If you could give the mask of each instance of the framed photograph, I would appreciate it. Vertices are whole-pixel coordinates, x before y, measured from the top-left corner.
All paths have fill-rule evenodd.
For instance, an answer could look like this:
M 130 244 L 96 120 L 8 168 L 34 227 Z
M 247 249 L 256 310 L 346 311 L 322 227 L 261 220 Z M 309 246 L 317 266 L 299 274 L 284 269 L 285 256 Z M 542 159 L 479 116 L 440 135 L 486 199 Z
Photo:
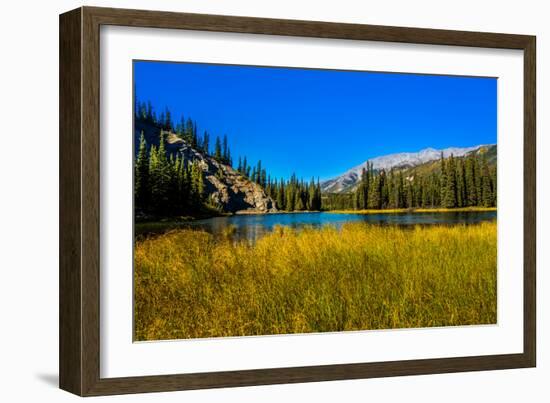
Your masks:
M 535 36 L 83 7 L 60 15 L 60 388 L 84 396 L 534 367 L 536 362 L 535 289 L 536 188 L 535 137 Z

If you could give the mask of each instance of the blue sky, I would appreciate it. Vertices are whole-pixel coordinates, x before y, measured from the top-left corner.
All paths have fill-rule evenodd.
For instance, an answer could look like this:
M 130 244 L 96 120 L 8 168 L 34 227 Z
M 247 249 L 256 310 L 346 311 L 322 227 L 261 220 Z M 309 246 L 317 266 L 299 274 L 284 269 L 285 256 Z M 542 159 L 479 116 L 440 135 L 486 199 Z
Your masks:
M 442 148 L 453 146 L 462 147 L 497 142 L 497 78 L 483 78 L 285 68 L 140 61 L 134 61 L 135 95 L 142 101 L 150 100 L 158 112 L 167 107 L 171 110 L 175 120 L 182 114 L 195 120 L 201 133 L 207 129 L 212 136 L 227 134 L 235 166 L 239 155 L 247 156 L 249 162 L 256 162 L 259 158 L 273 177 L 289 177 L 294 171 L 299 177 L 329 179 L 373 157 L 398 152 L 414 152 L 427 147 Z

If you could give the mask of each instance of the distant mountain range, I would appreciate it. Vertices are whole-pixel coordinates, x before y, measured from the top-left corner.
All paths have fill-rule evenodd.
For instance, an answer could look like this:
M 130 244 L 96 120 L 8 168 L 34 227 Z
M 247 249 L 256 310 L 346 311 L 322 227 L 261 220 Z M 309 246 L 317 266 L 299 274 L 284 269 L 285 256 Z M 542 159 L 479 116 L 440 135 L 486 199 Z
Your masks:
M 374 170 L 405 169 L 411 168 L 437 160 L 441 157 L 441 153 L 446 158 L 452 155 L 456 157 L 462 157 L 469 154 L 492 148 L 496 149 L 496 145 L 487 144 L 461 148 L 453 147 L 442 149 L 427 148 L 416 152 L 408 152 L 385 155 L 376 157 L 366 161 L 350 169 L 341 175 L 331 179 L 321 182 L 322 193 L 343 193 L 353 191 L 359 182 L 361 175 L 363 169 L 367 167 L 367 162 L 371 163 Z

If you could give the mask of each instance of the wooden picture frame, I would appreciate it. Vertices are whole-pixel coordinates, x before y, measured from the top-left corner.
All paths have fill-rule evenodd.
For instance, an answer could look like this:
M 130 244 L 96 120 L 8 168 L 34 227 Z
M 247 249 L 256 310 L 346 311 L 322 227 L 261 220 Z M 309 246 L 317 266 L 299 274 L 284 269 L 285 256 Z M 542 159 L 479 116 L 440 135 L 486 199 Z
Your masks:
M 536 150 L 535 137 L 536 41 L 534 36 L 349 24 L 134 10 L 83 7 L 60 15 L 60 337 L 60 388 L 78 395 L 85 396 L 305 382 L 517 368 L 534 367 L 536 362 L 535 258 L 536 254 Z M 100 81 L 100 29 L 102 25 L 142 27 L 343 39 L 523 50 L 524 54 L 524 258 L 523 354 L 511 354 L 299 367 L 116 378 L 100 378 L 100 279 L 99 275 L 100 219 L 100 149 L 99 145 Z

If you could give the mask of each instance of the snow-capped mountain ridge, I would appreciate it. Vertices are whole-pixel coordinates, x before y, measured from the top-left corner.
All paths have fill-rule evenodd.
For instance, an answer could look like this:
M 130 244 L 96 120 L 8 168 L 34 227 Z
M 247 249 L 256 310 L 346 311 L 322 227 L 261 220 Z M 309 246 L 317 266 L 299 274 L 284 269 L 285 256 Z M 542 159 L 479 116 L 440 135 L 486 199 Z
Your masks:
M 367 162 L 371 163 L 374 170 L 386 170 L 397 167 L 411 167 L 439 159 L 442 153 L 445 158 L 452 155 L 456 157 L 460 157 L 472 152 L 492 145 L 477 145 L 470 147 L 451 147 L 443 149 L 426 148 L 416 152 L 405 152 L 386 155 L 373 158 L 362 163 L 352 168 L 341 175 L 332 179 L 322 182 L 321 187 L 323 192 L 331 192 L 338 193 L 354 187 L 360 177 L 362 170 L 367 167 Z

